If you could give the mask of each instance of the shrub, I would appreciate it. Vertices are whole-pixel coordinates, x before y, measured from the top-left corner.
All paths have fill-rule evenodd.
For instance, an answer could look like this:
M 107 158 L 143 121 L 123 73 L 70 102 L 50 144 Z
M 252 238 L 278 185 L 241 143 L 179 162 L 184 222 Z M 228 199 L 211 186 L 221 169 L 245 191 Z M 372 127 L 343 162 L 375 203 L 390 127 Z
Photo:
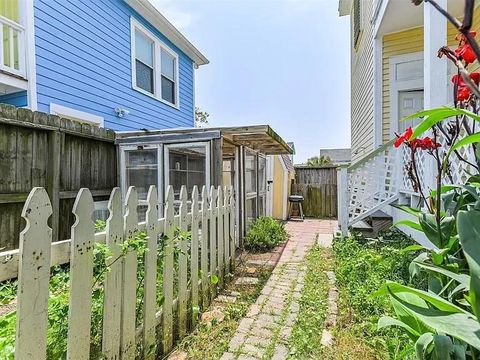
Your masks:
M 270 250 L 287 239 L 287 234 L 282 224 L 278 221 L 270 217 L 260 217 L 251 224 L 246 236 L 245 243 L 245 248 L 250 251 L 263 252 Z

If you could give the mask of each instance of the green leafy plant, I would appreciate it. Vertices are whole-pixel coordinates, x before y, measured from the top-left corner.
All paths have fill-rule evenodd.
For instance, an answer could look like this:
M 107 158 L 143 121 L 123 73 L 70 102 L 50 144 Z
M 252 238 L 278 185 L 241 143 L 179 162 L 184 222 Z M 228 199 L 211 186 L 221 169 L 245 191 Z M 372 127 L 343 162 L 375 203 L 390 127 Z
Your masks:
M 281 223 L 270 217 L 260 217 L 251 224 L 245 239 L 245 248 L 248 250 L 262 252 L 270 250 L 287 239 L 287 233 Z
M 438 53 L 454 62 L 459 72 L 453 79 L 455 108 L 440 108 L 427 110 L 411 115 L 406 119 L 422 118 L 421 123 L 414 129 L 408 128 L 404 134 L 398 136 L 395 146 L 408 146 L 411 157 L 406 169 L 414 190 L 418 192 L 423 200 L 417 208 L 397 206 L 402 210 L 416 217 L 416 221 L 408 220 L 399 223 L 423 233 L 430 243 L 414 248 L 423 250 L 409 265 L 410 275 L 414 278 L 421 274 L 428 276 L 428 291 L 395 282 L 387 282 L 376 292 L 376 296 L 389 296 L 394 309 L 395 317 L 385 316 L 378 321 L 378 329 L 393 326 L 402 329 L 414 344 L 417 359 L 441 360 L 447 359 L 478 359 L 480 355 L 480 325 L 478 317 L 480 313 L 480 181 L 478 174 L 480 167 L 480 133 L 475 131 L 476 123 L 480 121 L 478 110 L 480 73 L 469 73 L 467 69 L 480 55 L 480 49 L 474 39 L 476 34 L 470 31 L 474 6 L 472 1 L 466 1 L 464 23 L 458 22 L 432 0 L 427 0 L 443 13 L 461 32 L 457 50 L 442 47 Z M 432 158 L 436 168 L 436 179 L 435 188 L 429 191 L 425 189 L 418 171 L 418 154 L 424 151 Z M 470 177 L 465 181 L 455 183 L 452 168 L 452 160 L 469 171 Z M 444 143 L 439 142 L 443 136 Z

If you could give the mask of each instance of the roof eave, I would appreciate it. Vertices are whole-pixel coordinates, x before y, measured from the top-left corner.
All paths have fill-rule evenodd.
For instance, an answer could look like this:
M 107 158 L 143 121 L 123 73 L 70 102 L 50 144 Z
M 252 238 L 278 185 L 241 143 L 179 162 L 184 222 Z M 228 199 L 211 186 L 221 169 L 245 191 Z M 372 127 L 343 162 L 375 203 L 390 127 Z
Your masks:
M 209 61 L 192 43 L 161 14 L 156 7 L 151 4 L 149 0 L 123 0 L 165 36 L 174 44 L 188 56 L 192 59 L 196 66 L 207 65 Z

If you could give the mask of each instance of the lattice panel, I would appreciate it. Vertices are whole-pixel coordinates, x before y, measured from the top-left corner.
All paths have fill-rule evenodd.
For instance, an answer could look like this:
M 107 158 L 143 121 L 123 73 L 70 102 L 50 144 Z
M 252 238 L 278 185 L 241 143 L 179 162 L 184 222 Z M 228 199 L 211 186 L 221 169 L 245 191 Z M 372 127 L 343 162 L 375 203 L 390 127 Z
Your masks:
M 366 158 L 354 165 L 349 170 L 349 225 L 364 218 L 384 205 L 392 201 L 398 195 L 398 183 L 397 179 L 398 173 L 398 152 L 389 144 L 378 149 Z

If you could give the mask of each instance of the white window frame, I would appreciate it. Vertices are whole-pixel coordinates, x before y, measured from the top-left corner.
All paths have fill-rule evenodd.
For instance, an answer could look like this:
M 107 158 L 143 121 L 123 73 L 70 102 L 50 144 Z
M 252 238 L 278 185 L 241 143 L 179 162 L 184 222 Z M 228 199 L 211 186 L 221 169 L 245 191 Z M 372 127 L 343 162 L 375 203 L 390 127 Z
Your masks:
M 135 18 L 131 17 L 131 58 L 132 80 L 132 88 L 137 91 L 143 94 L 156 99 L 161 102 L 177 109 L 180 107 L 179 86 L 179 55 L 169 47 L 150 31 L 139 22 Z M 136 48 L 135 43 L 135 31 L 140 31 L 144 36 L 148 38 L 154 43 L 153 66 L 153 78 L 154 92 L 153 94 L 141 88 L 136 85 L 136 57 L 135 52 Z M 162 98 L 161 89 L 161 52 L 162 50 L 166 52 L 175 59 L 175 76 L 174 85 L 175 103 L 171 103 Z
M 205 185 L 207 189 L 210 189 L 211 183 L 211 165 L 210 146 L 210 142 L 189 142 L 187 143 L 176 143 L 164 144 L 164 190 L 166 195 L 166 193 L 170 184 L 169 181 L 170 170 L 169 155 L 170 148 L 188 148 L 194 146 L 205 146 L 206 160 L 205 158 L 206 163 L 205 174 L 206 174 Z M 200 193 L 202 189 L 198 189 Z M 181 185 L 186 185 L 185 183 Z
M 61 117 L 68 118 L 74 120 L 91 124 L 97 126 L 104 127 L 104 117 L 96 115 L 86 112 L 78 110 L 61 105 L 54 103 L 50 103 L 50 114 L 57 115 Z

